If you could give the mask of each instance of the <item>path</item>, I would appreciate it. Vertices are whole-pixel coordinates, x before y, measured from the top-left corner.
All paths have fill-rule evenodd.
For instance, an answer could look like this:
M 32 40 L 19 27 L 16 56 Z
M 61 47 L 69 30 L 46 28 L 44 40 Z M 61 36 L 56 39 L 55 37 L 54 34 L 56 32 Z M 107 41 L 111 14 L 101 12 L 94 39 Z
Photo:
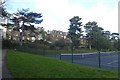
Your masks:
M 6 78 L 11 80 L 12 78 L 13 80 L 12 74 L 11 76 L 10 72 L 7 67 L 6 63 L 6 59 L 5 59 L 7 52 L 7 50 L 2 50 L 2 79 Z
M 1 80 L 2 76 L 2 50 L 0 48 L 0 80 Z

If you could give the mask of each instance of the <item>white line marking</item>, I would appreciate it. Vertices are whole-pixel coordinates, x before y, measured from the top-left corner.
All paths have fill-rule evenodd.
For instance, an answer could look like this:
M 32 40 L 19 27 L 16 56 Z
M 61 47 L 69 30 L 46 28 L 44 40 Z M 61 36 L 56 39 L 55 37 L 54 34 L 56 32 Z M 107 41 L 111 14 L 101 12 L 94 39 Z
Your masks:
M 94 53 L 86 53 L 76 54 L 74 53 L 73 55 L 84 55 L 91 54 L 95 54 L 97 52 L 92 52 Z M 71 55 L 73 54 L 60 54 L 63 55 L 67 55 L 65 56 L 70 55 Z
M 113 61 L 106 64 L 110 64 L 118 62 L 118 60 L 115 60 Z

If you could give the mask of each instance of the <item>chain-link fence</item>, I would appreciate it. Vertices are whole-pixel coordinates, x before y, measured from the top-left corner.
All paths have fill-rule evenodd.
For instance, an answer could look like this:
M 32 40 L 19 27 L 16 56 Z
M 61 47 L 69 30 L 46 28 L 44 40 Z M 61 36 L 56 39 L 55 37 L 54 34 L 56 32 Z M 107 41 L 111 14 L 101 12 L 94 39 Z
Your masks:
M 98 53 L 100 52 L 86 53 L 72 53 L 74 54 L 68 53 L 63 53 L 58 50 L 54 50 L 42 49 L 32 49 L 28 48 L 24 49 L 26 48 L 20 48 L 22 49 L 18 49 L 18 50 L 31 53 L 34 54 L 43 56 L 51 58 L 53 58 L 65 61 L 72 63 L 72 62 L 76 64 L 80 64 L 94 67 L 102 68 L 112 70 L 118 70 L 118 56 L 119 52 L 114 52 L 116 51 L 112 52 L 102 52 Z

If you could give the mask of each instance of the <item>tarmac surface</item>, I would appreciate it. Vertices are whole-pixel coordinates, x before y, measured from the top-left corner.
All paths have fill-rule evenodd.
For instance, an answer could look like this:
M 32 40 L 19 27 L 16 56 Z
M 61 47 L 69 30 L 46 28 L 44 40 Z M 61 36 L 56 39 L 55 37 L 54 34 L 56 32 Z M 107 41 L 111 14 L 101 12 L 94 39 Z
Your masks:
M 13 77 L 10 72 L 7 66 L 6 62 L 6 58 L 7 50 L 2 50 L 2 79 L 8 79 L 12 80 L 13 78 Z
M 118 70 L 118 68 L 119 58 L 118 60 L 119 53 L 115 52 L 100 52 L 100 57 L 99 59 L 99 55 L 96 51 L 95 53 L 87 53 L 77 54 L 79 53 L 75 54 L 74 52 L 73 57 L 73 63 L 80 64 L 84 65 L 89 66 L 100 68 L 111 70 Z M 72 54 L 59 54 L 55 55 L 45 55 L 48 57 L 54 58 L 62 60 L 69 62 L 72 62 Z
M 2 49 L 0 49 L 0 80 L 2 79 Z

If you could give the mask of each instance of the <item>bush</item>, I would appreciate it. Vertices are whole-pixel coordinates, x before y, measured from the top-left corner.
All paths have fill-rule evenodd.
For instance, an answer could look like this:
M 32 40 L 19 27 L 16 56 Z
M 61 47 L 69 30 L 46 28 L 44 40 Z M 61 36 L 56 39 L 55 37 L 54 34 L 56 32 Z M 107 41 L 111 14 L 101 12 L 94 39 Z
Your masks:
M 18 46 L 20 45 L 17 43 L 17 42 L 6 39 L 3 39 L 2 42 L 2 48 L 5 49 L 13 49 L 17 47 Z
M 11 48 L 11 44 L 12 44 L 10 40 L 4 40 L 3 38 L 2 43 L 2 48 L 4 49 Z

